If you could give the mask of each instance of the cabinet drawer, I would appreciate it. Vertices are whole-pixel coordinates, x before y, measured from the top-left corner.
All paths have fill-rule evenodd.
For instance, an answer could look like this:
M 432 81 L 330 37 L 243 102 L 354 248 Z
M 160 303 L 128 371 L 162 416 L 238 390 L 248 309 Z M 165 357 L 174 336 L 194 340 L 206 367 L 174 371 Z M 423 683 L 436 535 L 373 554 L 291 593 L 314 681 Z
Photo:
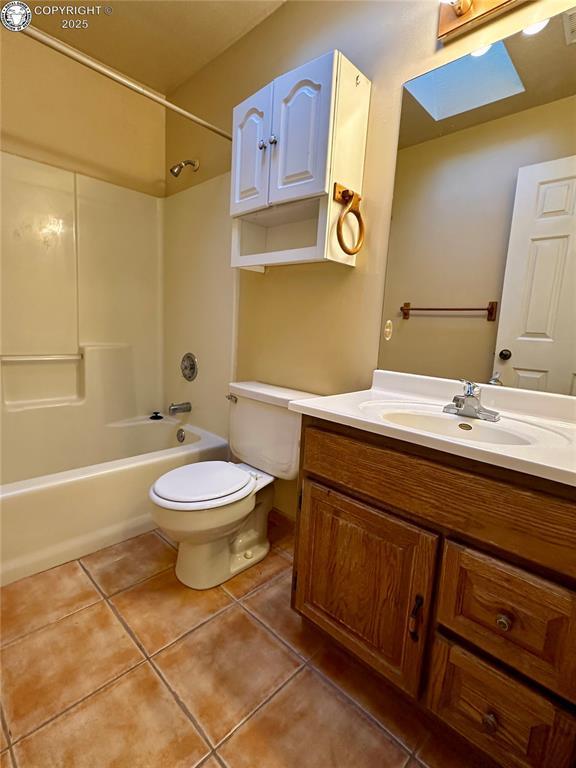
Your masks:
M 488 543 L 569 576 L 576 577 L 576 527 L 574 523 L 574 504 L 559 497 L 519 487 L 386 447 L 382 447 L 313 427 L 307 427 L 304 434 L 303 470 L 345 488 L 382 502 L 387 506 L 454 532 L 460 533 L 475 541 Z
M 439 622 L 535 680 L 572 701 L 576 701 L 576 594 L 524 571 L 448 541 L 445 545 L 439 598 L 438 617 Z
M 546 699 L 459 647 L 437 637 L 434 641 L 431 674 L 427 699 L 429 708 L 449 725 L 494 758 L 506 768 L 573 768 L 576 754 L 576 720 Z

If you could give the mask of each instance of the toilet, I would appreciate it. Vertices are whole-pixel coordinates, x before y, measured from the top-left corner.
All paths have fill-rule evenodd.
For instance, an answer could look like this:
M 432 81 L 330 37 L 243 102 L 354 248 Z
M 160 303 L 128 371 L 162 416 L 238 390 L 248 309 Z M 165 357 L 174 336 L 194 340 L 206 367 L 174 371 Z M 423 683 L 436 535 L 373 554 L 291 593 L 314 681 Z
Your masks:
M 267 521 L 274 499 L 273 481 L 277 478 L 289 480 L 296 478 L 299 464 L 300 414 L 288 410 L 289 401 L 316 396 L 310 393 L 254 382 L 239 382 L 229 384 L 230 413 L 229 418 L 229 442 L 234 461 L 202 461 L 177 468 L 161 476 L 150 489 L 150 498 L 154 504 L 152 517 L 162 531 L 179 544 L 175 574 L 182 583 L 195 589 L 207 589 L 222 583 L 263 559 L 268 552 Z

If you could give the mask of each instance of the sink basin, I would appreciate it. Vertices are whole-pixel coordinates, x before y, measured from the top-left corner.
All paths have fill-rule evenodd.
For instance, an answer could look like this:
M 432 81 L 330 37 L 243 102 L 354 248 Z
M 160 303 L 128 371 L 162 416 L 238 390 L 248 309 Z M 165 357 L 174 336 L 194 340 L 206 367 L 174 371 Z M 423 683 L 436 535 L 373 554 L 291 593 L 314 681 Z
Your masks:
M 566 437 L 551 429 L 537 426 L 518 419 L 503 417 L 497 422 L 491 422 L 443 413 L 441 406 L 419 403 L 406 403 L 379 401 L 368 401 L 359 405 L 360 412 L 371 418 L 378 418 L 384 422 L 404 428 L 473 443 L 518 446 L 565 444 L 569 442 Z

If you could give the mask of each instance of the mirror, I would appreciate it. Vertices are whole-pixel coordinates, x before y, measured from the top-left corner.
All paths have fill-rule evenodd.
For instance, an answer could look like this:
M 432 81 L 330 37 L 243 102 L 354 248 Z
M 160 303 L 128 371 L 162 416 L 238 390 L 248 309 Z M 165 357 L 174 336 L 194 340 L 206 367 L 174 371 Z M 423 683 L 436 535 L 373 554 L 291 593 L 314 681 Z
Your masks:
M 408 82 L 404 85 L 379 356 L 379 368 L 449 378 L 464 378 L 576 396 L 576 8 L 553 18 L 535 35 L 519 33 Z

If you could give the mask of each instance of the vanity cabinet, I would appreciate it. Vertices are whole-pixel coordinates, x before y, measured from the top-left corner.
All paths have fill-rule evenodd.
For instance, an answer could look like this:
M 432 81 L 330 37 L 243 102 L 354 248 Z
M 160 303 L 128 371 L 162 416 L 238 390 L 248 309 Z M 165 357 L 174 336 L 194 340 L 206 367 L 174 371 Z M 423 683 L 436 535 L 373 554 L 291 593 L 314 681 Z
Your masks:
M 438 537 L 386 513 L 312 481 L 305 481 L 299 534 L 302 545 L 299 561 L 296 608 L 383 675 L 411 694 L 416 694 L 420 676 Z
M 572 488 L 306 416 L 302 428 L 301 502 L 298 519 L 294 575 L 293 607 L 373 669 L 412 697 L 415 705 L 424 708 L 479 747 L 506 768 L 574 768 L 576 760 L 576 513 Z

